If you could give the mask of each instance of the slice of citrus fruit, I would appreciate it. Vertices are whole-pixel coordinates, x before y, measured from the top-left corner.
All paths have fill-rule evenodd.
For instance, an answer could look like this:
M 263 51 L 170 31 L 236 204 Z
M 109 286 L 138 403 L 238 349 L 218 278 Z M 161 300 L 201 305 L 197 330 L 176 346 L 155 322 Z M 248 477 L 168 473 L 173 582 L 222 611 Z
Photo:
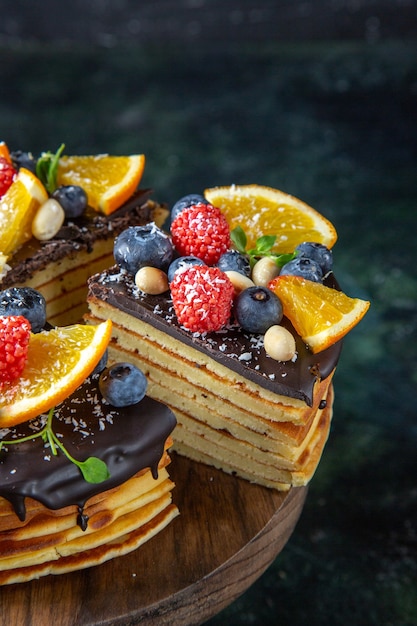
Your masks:
M 276 241 L 272 250 L 276 253 L 292 253 L 297 245 L 307 241 L 320 243 L 331 249 L 337 239 L 337 233 L 332 223 L 314 209 L 295 197 L 273 188 L 252 184 L 254 185 L 235 185 L 211 188 L 204 191 L 205 198 L 223 212 L 232 231 L 237 225 L 242 227 L 247 237 L 248 249 L 254 248 L 258 238 L 265 235 L 276 235 Z
M 0 392 L 0 429 L 21 423 L 38 416 L 63 401 L 78 388 L 99 362 L 107 347 L 111 336 L 112 324 L 109 320 L 95 326 L 79 324 L 50 330 L 31 335 L 29 343 L 28 358 L 21 377 Z
M 21 245 L 27 241 L 32 237 L 32 232 L 31 227 L 34 215 L 38 209 L 48 198 L 48 194 L 45 188 L 39 179 L 30 171 L 21 167 L 15 179 L 0 201 L 0 252 L 6 256 L 12 253 Z
M 7 145 L 4 141 L 0 141 L 0 157 L 2 157 L 6 159 L 9 163 L 13 162 L 11 161 L 10 152 Z
M 58 167 L 57 180 L 57 185 L 77 185 L 82 187 L 87 194 L 89 205 L 95 209 L 109 215 L 122 205 L 135 191 L 142 177 L 145 164 L 145 155 L 120 156 L 101 155 L 91 156 L 64 156 L 60 158 Z
M 282 303 L 284 315 L 290 320 L 297 332 L 314 353 L 322 351 L 335 343 L 347 334 L 364 316 L 371 304 L 367 301 L 350 297 L 342 292 L 319 283 L 307 280 L 297 276 L 283 275 L 275 278 L 269 284 L 269 288 L 278 296 Z

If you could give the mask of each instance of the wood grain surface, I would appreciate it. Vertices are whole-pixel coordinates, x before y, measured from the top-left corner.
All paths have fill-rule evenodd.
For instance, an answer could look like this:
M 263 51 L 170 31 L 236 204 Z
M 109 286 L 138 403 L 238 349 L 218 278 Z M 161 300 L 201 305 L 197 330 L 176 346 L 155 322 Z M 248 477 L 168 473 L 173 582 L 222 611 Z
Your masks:
M 180 510 L 180 515 L 161 533 L 133 553 L 96 567 L 71 574 L 45 577 L 29 583 L 0 587 L 0 622 L 2 626 L 43 626 L 48 623 L 63 626 L 131 625 L 140 624 L 175 626 L 200 624 L 217 613 L 244 592 L 267 568 L 284 546 L 292 532 L 302 510 L 307 490 L 301 487 L 283 493 L 257 486 L 204 465 L 192 462 L 174 454 L 169 473 L 176 484 L 174 499 Z

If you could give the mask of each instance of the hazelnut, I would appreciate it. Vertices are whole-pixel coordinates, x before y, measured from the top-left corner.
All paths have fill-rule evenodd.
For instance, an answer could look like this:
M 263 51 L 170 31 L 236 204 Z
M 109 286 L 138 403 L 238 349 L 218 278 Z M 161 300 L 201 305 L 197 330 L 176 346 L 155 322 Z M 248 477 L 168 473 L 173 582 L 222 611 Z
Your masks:
M 249 278 L 239 272 L 231 270 L 225 271 L 225 272 L 225 273 L 233 285 L 236 295 L 245 289 L 254 285 L 253 281 Z
M 269 282 L 274 278 L 280 273 L 280 269 L 276 263 L 273 258 L 266 256 L 257 261 L 253 268 L 252 273 L 252 279 L 255 285 L 260 286 L 267 287 Z
M 32 233 L 35 238 L 41 241 L 46 241 L 52 239 L 57 234 L 64 222 L 65 218 L 65 212 L 59 202 L 52 198 L 50 198 L 40 206 L 35 215 L 32 224 Z
M 266 332 L 264 336 L 264 347 L 267 354 L 272 358 L 279 361 L 285 361 L 292 360 L 296 353 L 296 346 L 294 337 L 285 327 L 278 325 L 272 325 Z
M 159 295 L 167 291 L 169 287 L 167 274 L 160 269 L 146 265 L 138 270 L 135 276 L 135 285 L 142 291 L 151 295 Z

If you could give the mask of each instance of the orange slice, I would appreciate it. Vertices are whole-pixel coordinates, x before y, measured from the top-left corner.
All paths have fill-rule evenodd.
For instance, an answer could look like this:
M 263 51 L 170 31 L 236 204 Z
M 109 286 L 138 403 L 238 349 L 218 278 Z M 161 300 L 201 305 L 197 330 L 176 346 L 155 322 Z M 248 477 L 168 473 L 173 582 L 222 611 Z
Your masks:
M 110 320 L 95 326 L 79 324 L 31 334 L 26 365 L 20 378 L 0 393 L 0 429 L 24 422 L 38 416 L 63 401 L 80 386 L 85 379 L 93 370 L 106 350 L 111 334 L 112 324 Z
M 145 164 L 145 155 L 120 156 L 99 155 L 95 156 L 64 156 L 60 158 L 58 167 L 57 180 L 57 185 L 77 185 L 82 187 L 87 194 L 89 205 L 95 209 L 109 215 L 121 206 L 135 191 L 142 177 Z
M 371 304 L 367 301 L 350 297 L 342 292 L 324 285 L 295 276 L 289 275 L 282 275 L 272 280 L 269 284 L 269 288 L 278 296 L 282 303 L 284 315 L 290 320 L 297 332 L 314 353 L 322 351 L 335 343 L 347 334 L 364 316 Z
M 20 246 L 32 237 L 32 232 L 31 227 L 34 215 L 38 209 L 48 198 L 48 194 L 45 188 L 39 179 L 30 171 L 21 167 L 15 179 L 0 201 L 0 253 L 7 256 L 12 253 Z
M 268 187 L 257 185 L 232 185 L 223 187 L 217 187 L 205 190 L 204 195 L 209 202 L 219 208 L 224 214 L 232 230 L 239 225 L 243 228 L 247 237 L 248 249 L 254 248 L 258 238 L 264 235 L 276 235 L 276 242 L 272 250 L 276 253 L 292 253 L 297 245 L 306 241 L 321 243 L 331 248 L 337 240 L 337 234 L 335 228 L 328 220 L 315 210 L 300 200 L 281 191 Z
M 4 141 L 0 141 L 0 157 L 6 158 L 5 159 L 10 163 L 12 162 L 11 159 L 9 150 L 7 145 Z

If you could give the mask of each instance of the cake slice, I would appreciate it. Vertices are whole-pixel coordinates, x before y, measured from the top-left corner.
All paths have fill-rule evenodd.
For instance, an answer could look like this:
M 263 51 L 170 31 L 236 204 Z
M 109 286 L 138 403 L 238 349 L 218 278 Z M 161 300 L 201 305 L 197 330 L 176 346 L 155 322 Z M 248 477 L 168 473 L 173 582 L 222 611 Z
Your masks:
M 109 350 L 109 360 L 130 359 L 148 376 L 149 395 L 169 405 L 176 414 L 175 449 L 181 454 L 266 486 L 282 490 L 309 483 L 317 466 L 330 430 L 333 400 L 332 380 L 341 352 L 341 338 L 348 330 L 345 312 L 332 309 L 330 318 L 324 320 L 324 330 L 315 328 L 315 349 L 305 341 L 303 331 L 297 332 L 289 304 L 284 316 L 273 279 L 290 267 L 291 262 L 308 266 L 310 283 L 317 278 L 332 301 L 339 290 L 329 266 L 330 249 L 319 241 L 322 266 L 298 252 L 273 250 L 276 237 L 254 237 L 249 231 L 254 248 L 242 249 L 242 226 L 230 233 L 227 226 L 233 215 L 211 205 L 205 197 L 181 202 L 172 209 L 171 242 L 173 250 L 165 289 L 157 293 L 143 277 L 155 262 L 154 255 L 148 253 L 150 239 L 155 239 L 154 249 L 161 250 L 164 235 L 123 233 L 115 242 L 116 265 L 89 279 L 87 322 L 95 324 L 110 318 L 114 324 Z M 304 235 L 314 232 L 328 243 L 335 240 L 335 229 L 315 211 L 281 192 L 268 189 L 258 209 L 257 202 L 264 189 L 253 185 L 237 190 L 234 185 L 231 192 L 236 210 L 253 229 L 262 219 L 266 228 L 270 212 L 272 223 L 279 214 L 280 223 L 293 225 L 282 239 L 286 246 L 302 244 Z M 306 300 L 298 307 L 297 326 L 302 319 L 315 319 L 315 313 Z M 272 263 L 273 275 L 255 271 L 267 256 Z M 280 330 L 277 336 L 285 337 L 285 351 L 279 340 L 271 342 L 267 335 L 270 328 Z M 333 338 L 322 348 L 320 344 L 329 334 Z M 292 243 L 293 231 L 301 240 Z M 330 334 L 337 321 L 338 334 Z M 262 274 L 264 284 L 254 282 Z M 270 198 L 276 196 L 280 199 L 275 205 Z
M 18 189 L 19 175 L 26 184 L 19 196 L 19 188 L 13 195 L 13 188 L 3 194 L 0 210 L 0 265 L 4 268 L 0 272 L 0 287 L 4 289 L 19 286 L 29 286 L 41 292 L 47 303 L 47 316 L 50 324 L 62 326 L 78 322 L 86 311 L 86 284 L 88 277 L 113 263 L 113 242 L 115 237 L 128 227 L 154 221 L 160 225 L 165 221 L 167 214 L 166 208 L 151 199 L 151 191 L 146 189 L 138 190 L 137 186 L 142 175 L 145 157 L 109 157 L 102 155 L 95 157 L 60 157 L 57 164 L 55 191 L 44 186 L 43 181 L 26 167 L 38 172 L 37 163 L 46 158 L 41 156 L 37 161 L 28 155 L 12 152 L 9 159 L 14 168 L 14 184 Z M 58 227 L 41 240 L 32 234 L 32 226 L 37 213 L 48 200 L 56 198 L 56 189 L 99 183 L 105 175 L 104 167 L 107 160 L 115 171 L 117 185 L 121 186 L 126 174 L 124 170 L 126 159 L 131 159 L 137 169 L 135 176 L 122 193 L 111 191 L 115 198 L 110 213 L 101 208 L 100 199 L 110 193 L 105 185 L 99 193 L 93 188 L 88 190 L 86 206 L 76 213 L 67 209 Z M 16 226 L 21 232 L 14 245 L 4 233 L 11 227 L 10 214 L 15 214 L 14 202 L 19 207 L 29 193 L 35 198 L 28 208 L 29 217 L 21 216 Z M 88 158 L 84 179 L 77 169 L 77 162 L 82 164 Z M 52 224 L 56 214 L 52 210 Z M 72 169 L 64 165 L 69 162 Z
M 12 315 L 0 318 L 0 357 L 6 350 L 10 357 L 9 369 L 0 368 L 0 585 L 23 582 L 49 574 L 60 574 L 96 565 L 135 549 L 161 531 L 179 513 L 170 496 L 174 487 L 167 470 L 170 460 L 168 451 L 172 444 L 171 435 L 177 421 L 169 408 L 146 396 L 146 378 L 128 363 L 109 368 L 104 366 L 111 323 L 107 322 L 91 333 L 86 326 L 79 325 L 31 334 L 25 317 Z M 24 332 L 30 333 L 28 345 L 24 340 Z M 134 389 L 130 377 L 133 373 L 136 384 Z M 78 384 L 86 370 L 89 375 Z

